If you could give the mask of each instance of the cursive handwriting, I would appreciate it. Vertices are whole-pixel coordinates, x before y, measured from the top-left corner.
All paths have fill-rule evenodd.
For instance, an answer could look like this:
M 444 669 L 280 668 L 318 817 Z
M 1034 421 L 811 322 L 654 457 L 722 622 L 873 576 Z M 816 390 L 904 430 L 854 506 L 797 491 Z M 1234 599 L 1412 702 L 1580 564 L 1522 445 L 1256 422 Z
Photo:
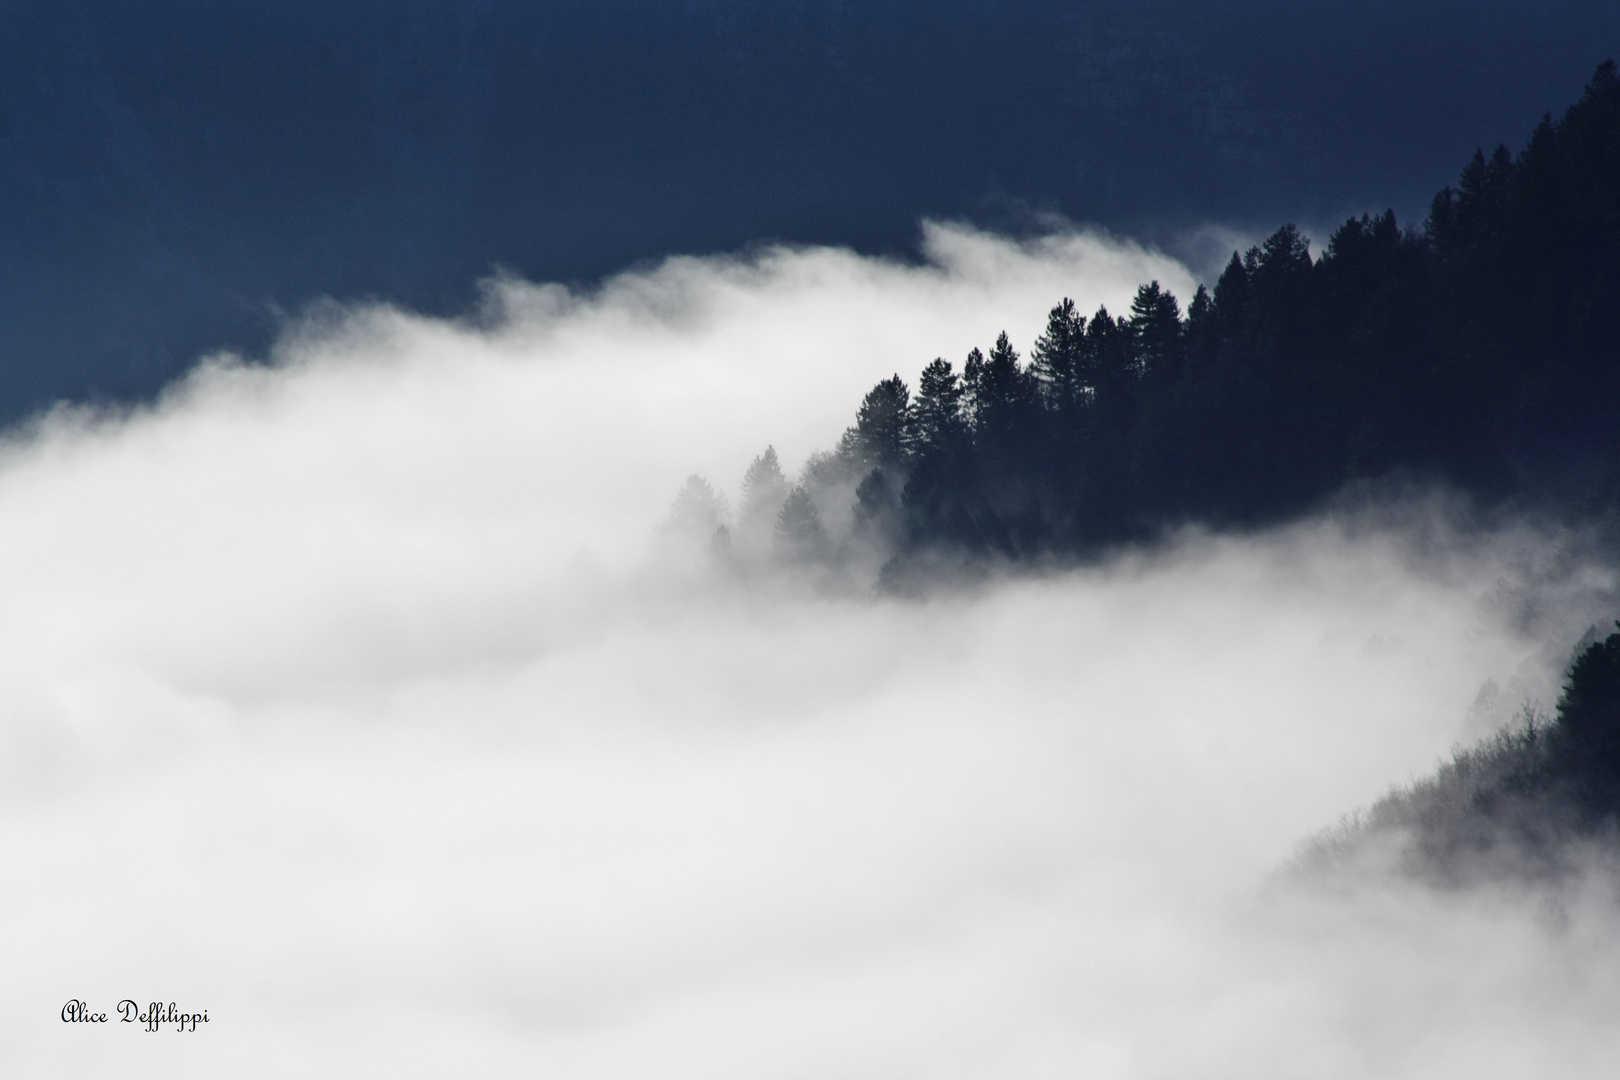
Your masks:
M 178 1032 L 197 1031 L 197 1025 L 209 1022 L 207 1009 L 196 1012 L 183 1012 L 173 1003 L 150 1002 L 144 1009 L 134 999 L 124 999 L 118 1003 L 116 1010 L 122 1023 L 137 1023 L 145 1025 L 145 1031 L 156 1032 L 165 1024 L 173 1024 Z M 94 1011 L 85 1001 L 76 998 L 68 1001 L 61 1009 L 61 1020 L 68 1023 L 107 1023 L 107 1013 Z
M 177 1031 L 195 1031 L 197 1023 L 209 1023 L 206 1009 L 199 1013 L 181 1013 L 172 1002 L 166 1005 L 159 1002 L 151 1002 L 143 1013 L 138 1003 L 131 999 L 124 999 L 116 1006 L 122 1022 L 129 1023 L 139 1022 L 145 1024 L 147 1031 L 157 1031 L 162 1024 L 175 1023 Z
M 77 999 L 72 999 L 65 1004 L 61 1011 L 61 1018 L 64 1022 L 77 1023 L 88 1022 L 103 1023 L 107 1022 L 107 1017 L 105 1013 L 95 1013 L 90 1011 L 88 1006 L 84 1001 Z

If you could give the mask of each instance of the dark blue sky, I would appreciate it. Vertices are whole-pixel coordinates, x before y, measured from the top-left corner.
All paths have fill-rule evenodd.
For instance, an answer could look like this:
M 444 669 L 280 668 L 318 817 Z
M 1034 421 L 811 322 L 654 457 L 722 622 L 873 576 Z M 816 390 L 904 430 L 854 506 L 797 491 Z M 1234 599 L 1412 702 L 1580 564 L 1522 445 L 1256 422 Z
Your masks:
M 466 305 L 476 279 L 498 264 L 537 278 L 583 281 L 665 253 L 723 251 L 766 240 L 848 244 L 865 251 L 908 253 L 921 216 L 951 216 L 1005 229 L 1028 229 L 1044 210 L 1166 243 L 1201 223 L 1265 230 L 1290 219 L 1322 226 L 1350 213 L 1390 206 L 1412 218 L 1479 145 L 1520 145 L 1541 113 L 1570 104 L 1598 62 L 1620 51 L 1620 5 L 1610 2 L 1155 2 L 1023 0 L 578 0 L 281 0 L 270 4 L 237 0 L 0 0 L 0 417 L 14 417 L 54 398 L 146 395 L 208 348 L 263 348 L 276 316 L 321 296 L 380 296 L 441 313 Z

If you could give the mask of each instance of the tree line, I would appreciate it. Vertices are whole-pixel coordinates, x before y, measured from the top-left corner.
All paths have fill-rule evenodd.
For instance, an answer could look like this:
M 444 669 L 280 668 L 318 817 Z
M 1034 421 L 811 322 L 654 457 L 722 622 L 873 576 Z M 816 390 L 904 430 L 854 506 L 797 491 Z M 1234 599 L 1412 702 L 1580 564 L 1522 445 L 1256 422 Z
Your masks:
M 1397 870 L 1446 885 L 1463 885 L 1501 876 L 1552 878 L 1578 874 L 1591 865 L 1594 843 L 1613 845 L 1620 816 L 1620 625 L 1605 637 L 1594 629 L 1574 652 L 1554 715 L 1547 720 L 1527 705 L 1518 722 L 1478 746 L 1457 750 L 1433 775 L 1385 796 L 1362 814 L 1317 838 L 1303 853 L 1302 868 L 1319 872 L 1395 852 Z
M 1201 285 L 1185 305 L 1156 281 L 1140 286 L 1128 312 L 1086 314 L 1068 297 L 1055 304 L 1025 357 L 1004 332 L 986 352 L 974 347 L 959 365 L 936 357 L 911 386 L 897 374 L 872 387 L 834 451 L 814 456 L 791 484 L 771 451 L 756 461 L 743 492 L 757 531 L 766 504 L 775 551 L 803 559 L 834 559 L 854 544 L 889 559 L 886 580 L 899 581 L 934 555 L 1013 559 L 1079 553 L 1191 520 L 1222 526 L 1262 524 L 1302 512 L 1352 482 L 1402 474 L 1447 482 L 1489 502 L 1518 501 L 1581 513 L 1607 513 L 1620 488 L 1620 82 L 1608 61 L 1561 118 L 1545 117 L 1521 151 L 1476 152 L 1455 183 L 1437 193 L 1421 226 L 1402 226 L 1392 211 L 1346 220 L 1317 257 L 1293 224 L 1230 260 L 1211 288 Z M 716 513 L 713 493 L 683 492 Z
M 1056 303 L 1025 357 L 1003 332 L 986 353 L 974 347 L 959 366 L 941 357 L 925 365 L 912 388 L 897 373 L 870 389 L 834 450 L 812 456 L 792 482 L 769 447 L 747 470 L 737 517 L 701 477 L 687 481 L 670 522 L 730 560 L 762 555 L 809 565 L 882 564 L 880 583 L 903 589 L 925 582 L 942 557 L 956 564 L 1082 553 L 1190 520 L 1219 525 L 1266 524 L 1305 511 L 1350 483 L 1401 474 L 1455 485 L 1487 504 L 1534 506 L 1589 519 L 1614 514 L 1620 490 L 1620 83 L 1613 62 L 1600 65 L 1580 100 L 1560 118 L 1545 117 L 1520 152 L 1475 153 L 1455 184 L 1438 192 L 1421 227 L 1401 227 L 1392 211 L 1346 220 L 1317 258 L 1292 224 L 1230 260 L 1211 289 L 1200 285 L 1185 307 L 1156 281 L 1140 286 L 1128 312 L 1083 314 L 1071 298 Z M 1455 882 L 1506 869 L 1540 875 L 1570 869 L 1571 840 L 1612 835 L 1620 815 L 1620 632 L 1578 648 L 1552 722 L 1526 712 L 1523 725 L 1459 755 L 1432 778 L 1380 801 L 1360 822 L 1319 842 L 1310 859 L 1331 862 L 1394 830 L 1407 837 L 1408 868 Z

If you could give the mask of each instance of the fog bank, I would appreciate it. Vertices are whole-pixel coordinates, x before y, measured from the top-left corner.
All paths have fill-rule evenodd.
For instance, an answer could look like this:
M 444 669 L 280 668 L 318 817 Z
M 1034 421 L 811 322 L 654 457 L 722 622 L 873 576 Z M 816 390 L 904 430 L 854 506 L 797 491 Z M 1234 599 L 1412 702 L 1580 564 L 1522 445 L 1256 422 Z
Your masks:
M 669 499 L 693 470 L 732 494 L 749 459 L 772 442 L 790 468 L 834 440 L 873 381 L 1010 333 L 1023 350 L 1058 297 L 1121 311 L 1144 279 L 1190 294 L 1187 272 L 1158 254 L 1092 235 L 1063 235 L 1024 245 L 934 225 L 923 269 L 819 249 L 668 263 L 584 294 L 504 280 L 475 318 L 445 323 L 382 308 L 324 312 L 287 337 L 269 366 L 211 363 L 149 411 L 48 416 L 9 442 L 0 461 L 0 866 L 0 1045 L 15 1076 L 219 1076 L 901 1077 L 1597 1076 L 1620 1049 L 1620 922 L 1602 873 L 1553 895 L 1500 889 L 1445 895 L 1390 881 L 1315 887 L 1278 874 L 1302 839 L 1504 718 L 1476 704 L 1486 683 L 1549 704 L 1567 647 L 1614 608 L 1617 578 L 1573 537 L 1513 523 L 1470 532 L 1442 495 L 1339 513 L 1246 539 L 1183 533 L 1156 551 L 914 602 L 670 572 L 649 556 Z M 124 997 L 210 1011 L 198 1033 L 62 1024 L 57 1011 L 72 997 L 109 1012 Z

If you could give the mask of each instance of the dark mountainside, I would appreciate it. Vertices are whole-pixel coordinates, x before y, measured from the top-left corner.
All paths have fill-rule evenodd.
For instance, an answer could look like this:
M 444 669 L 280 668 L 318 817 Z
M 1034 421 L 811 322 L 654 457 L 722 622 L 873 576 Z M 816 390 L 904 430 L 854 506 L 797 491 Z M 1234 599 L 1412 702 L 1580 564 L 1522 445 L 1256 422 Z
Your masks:
M 1476 153 L 1456 184 L 1436 194 L 1421 230 L 1402 229 L 1392 211 L 1347 220 L 1313 261 L 1307 239 L 1291 224 L 1228 263 L 1210 291 L 1201 285 L 1186 307 L 1155 282 L 1142 285 L 1128 313 L 1084 315 L 1069 298 L 1055 306 L 1026 363 L 1004 332 L 986 354 L 973 348 L 960 367 L 937 358 L 923 370 L 914 392 L 897 374 L 872 388 L 834 453 L 812 463 L 802 480 L 825 520 L 852 513 L 855 536 L 889 555 L 882 582 L 897 589 L 925 581 L 935 565 L 1080 555 L 1189 522 L 1239 528 L 1276 522 L 1307 511 L 1350 484 L 1401 475 L 1456 487 L 1486 506 L 1530 507 L 1589 520 L 1611 513 L 1620 490 L 1620 84 L 1612 61 L 1600 66 L 1581 99 L 1558 120 L 1545 118 L 1521 152 Z M 838 505 L 842 487 L 856 492 L 851 510 Z
M 287 0 L 267 5 L 228 0 L 9 0 L 0 6 L 0 424 L 60 400 L 132 400 L 154 394 L 212 349 L 261 355 L 283 327 L 283 316 L 322 299 L 382 298 L 430 314 L 460 314 L 477 301 L 476 282 L 501 266 L 532 279 L 587 283 L 642 261 L 782 240 L 903 256 L 914 251 L 920 217 L 960 219 L 1008 232 L 1040 227 L 1048 211 L 1167 245 L 1209 223 L 1254 234 L 1280 217 L 1318 223 L 1386 205 L 1416 212 L 1462 153 L 1529 124 L 1547 104 L 1566 100 L 1620 34 L 1620 8 L 1591 0 L 1326 0 L 1308 5 L 1270 0 L 1210 5 L 1199 0 L 680 0 Z
M 743 488 L 744 518 L 760 519 L 762 500 L 775 507 L 774 557 L 811 567 L 882 566 L 878 587 L 909 593 L 996 565 L 1025 566 L 1089 554 L 1190 521 L 1234 528 L 1276 523 L 1319 506 L 1347 486 L 1401 475 L 1462 490 L 1478 507 L 1536 511 L 1611 528 L 1620 490 L 1620 82 L 1610 61 L 1561 119 L 1545 118 L 1521 152 L 1476 153 L 1454 186 L 1436 194 L 1421 230 L 1401 229 L 1392 212 L 1346 220 L 1314 261 L 1307 241 L 1292 224 L 1229 263 L 1210 291 L 1201 286 L 1185 308 L 1155 282 L 1141 286 L 1128 314 L 1084 317 L 1069 298 L 1056 305 L 1025 363 L 1004 332 L 986 354 L 973 348 L 960 369 L 940 358 L 925 366 L 914 392 L 897 374 L 873 387 L 833 453 L 814 457 L 791 487 L 770 450 L 753 464 Z M 1356 822 L 1317 844 L 1304 863 L 1322 869 L 1395 837 L 1403 870 L 1452 884 L 1504 873 L 1548 877 L 1569 869 L 1581 842 L 1615 837 L 1620 823 L 1620 632 L 1579 651 L 1550 726 L 1527 713 L 1523 727 L 1459 755 L 1432 779 L 1388 797 Z M 730 554 L 724 509 L 706 483 L 692 479 L 676 514 Z M 738 540 L 758 542 L 759 522 L 738 521 Z
M 1432 777 L 1390 795 L 1310 844 L 1299 861 L 1302 869 L 1320 874 L 1373 859 L 1393 857 L 1395 870 L 1452 887 L 1500 877 L 1553 879 L 1578 873 L 1592 855 L 1613 857 L 1620 845 L 1620 631 L 1577 650 L 1551 724 L 1527 707 L 1518 727 L 1503 731 L 1482 745 L 1460 751 Z

